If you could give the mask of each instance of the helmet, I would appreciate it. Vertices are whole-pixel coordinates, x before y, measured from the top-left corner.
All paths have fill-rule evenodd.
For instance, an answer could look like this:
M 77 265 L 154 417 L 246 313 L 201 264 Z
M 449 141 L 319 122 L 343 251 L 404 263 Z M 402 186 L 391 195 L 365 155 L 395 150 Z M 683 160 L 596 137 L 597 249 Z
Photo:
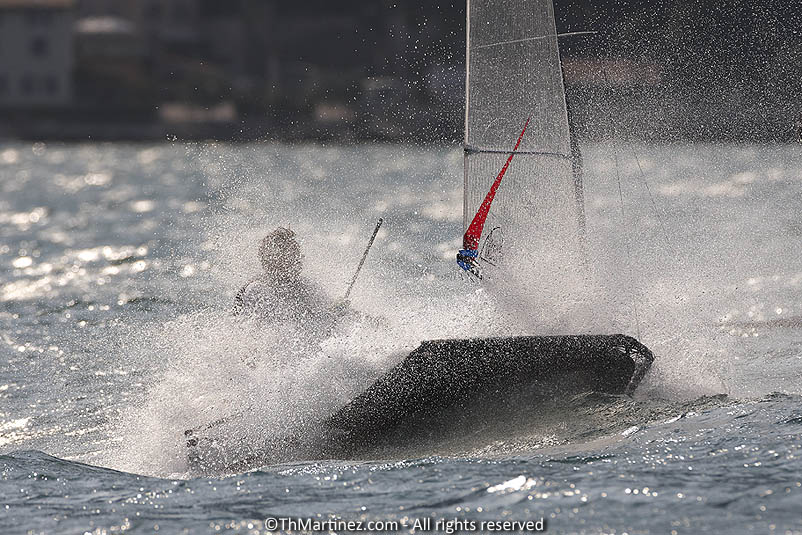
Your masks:
M 258 253 L 260 261 L 265 271 L 271 274 L 283 276 L 299 276 L 301 269 L 301 255 L 300 246 L 293 231 L 286 228 L 279 227 L 261 240 Z

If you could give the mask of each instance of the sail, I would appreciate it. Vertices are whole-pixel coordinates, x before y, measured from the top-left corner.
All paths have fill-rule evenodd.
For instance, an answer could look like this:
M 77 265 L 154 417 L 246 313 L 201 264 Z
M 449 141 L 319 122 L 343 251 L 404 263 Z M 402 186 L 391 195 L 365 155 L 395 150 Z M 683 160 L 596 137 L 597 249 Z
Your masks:
M 543 264 L 552 264 L 550 271 L 563 269 L 564 265 L 577 259 L 581 248 L 582 206 L 577 202 L 581 197 L 573 166 L 572 148 L 553 9 L 552 0 L 468 0 L 467 78 L 466 89 L 464 219 L 466 249 L 470 246 L 469 229 L 475 216 L 487 207 L 483 205 L 491 188 L 495 187 L 476 253 L 483 270 L 495 265 L 542 272 Z M 497 185 L 494 181 L 501 173 L 504 178 Z

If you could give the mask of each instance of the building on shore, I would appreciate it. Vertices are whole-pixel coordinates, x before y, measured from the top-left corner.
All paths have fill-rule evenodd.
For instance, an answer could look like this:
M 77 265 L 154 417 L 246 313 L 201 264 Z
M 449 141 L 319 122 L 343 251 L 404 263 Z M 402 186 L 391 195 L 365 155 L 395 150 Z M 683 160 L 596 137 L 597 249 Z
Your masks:
M 0 0 L 0 109 L 32 110 L 62 108 L 70 105 L 73 97 L 73 81 L 72 77 L 74 60 L 73 27 L 73 0 Z
M 80 18 L 75 25 L 75 85 L 76 89 L 75 102 L 76 107 L 85 111 L 93 109 L 108 110 L 136 110 L 140 114 L 145 110 L 154 108 L 155 102 L 152 95 L 152 82 L 146 71 L 144 40 L 133 24 L 126 19 L 112 16 Z

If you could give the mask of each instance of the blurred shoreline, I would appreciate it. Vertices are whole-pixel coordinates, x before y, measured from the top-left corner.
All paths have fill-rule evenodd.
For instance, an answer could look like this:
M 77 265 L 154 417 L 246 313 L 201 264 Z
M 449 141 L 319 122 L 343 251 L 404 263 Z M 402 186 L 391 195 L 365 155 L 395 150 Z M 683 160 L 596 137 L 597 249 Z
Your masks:
M 311 111 L 238 111 L 233 101 L 207 107 L 182 103 L 166 104 L 152 108 L 99 109 L 0 110 L 0 140 L 57 141 L 147 141 L 166 140 L 246 142 L 266 140 L 289 141 L 383 142 L 462 143 L 464 120 L 461 100 L 446 107 L 431 107 L 427 105 L 397 105 L 381 113 L 345 108 L 322 101 L 310 104 Z M 764 108 L 746 105 L 727 98 L 694 101 L 687 97 L 623 92 L 619 95 L 603 94 L 569 86 L 567 94 L 571 109 L 573 130 L 580 139 L 592 141 L 619 138 L 666 142 L 681 141 L 795 142 L 798 136 L 799 120 L 782 102 Z
M 348 2 L 249 0 L 218 2 L 203 0 L 0 0 L 0 139 L 46 140 L 149 141 L 162 139 L 238 141 L 275 140 L 461 142 L 464 124 L 466 6 L 465 2 Z M 558 40 L 565 88 L 575 132 L 583 139 L 629 138 L 668 141 L 792 141 L 802 125 L 802 34 L 791 30 L 802 23 L 798 10 L 786 3 L 695 2 L 655 5 L 644 0 L 588 3 L 553 1 L 557 34 L 583 33 Z

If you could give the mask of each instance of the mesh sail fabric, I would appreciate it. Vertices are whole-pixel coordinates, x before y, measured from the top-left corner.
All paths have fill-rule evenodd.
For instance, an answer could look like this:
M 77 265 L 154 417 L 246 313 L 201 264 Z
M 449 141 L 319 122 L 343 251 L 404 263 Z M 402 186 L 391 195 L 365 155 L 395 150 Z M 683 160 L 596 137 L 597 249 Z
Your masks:
M 563 265 L 579 258 L 580 238 L 573 170 L 571 163 L 570 135 L 552 4 L 551 0 L 468 0 L 468 68 L 466 106 L 466 134 L 464 218 L 467 227 L 513 148 L 527 118 L 531 119 L 520 146 L 499 188 L 486 221 L 480 252 L 490 264 L 519 268 L 529 266 L 540 270 L 544 261 Z

